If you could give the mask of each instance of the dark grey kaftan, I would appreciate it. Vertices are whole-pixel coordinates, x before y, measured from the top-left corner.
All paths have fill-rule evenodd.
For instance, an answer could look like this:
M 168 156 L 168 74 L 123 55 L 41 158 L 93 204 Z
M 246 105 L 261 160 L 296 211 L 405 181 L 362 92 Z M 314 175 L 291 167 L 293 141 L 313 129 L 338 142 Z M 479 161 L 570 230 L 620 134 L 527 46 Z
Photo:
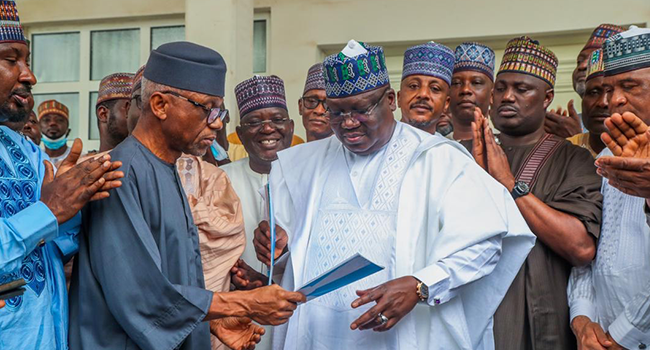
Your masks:
M 109 198 L 91 203 L 84 211 L 79 253 L 74 268 L 70 293 L 70 350 L 95 349 L 113 350 L 121 349 L 170 349 L 197 350 L 210 349 L 209 325 L 203 321 L 212 300 L 212 293 L 204 289 L 204 284 L 197 231 L 174 165 L 163 162 L 131 135 L 111 152 L 112 160 L 123 162 L 121 169 L 125 174 L 122 187 L 111 191 Z

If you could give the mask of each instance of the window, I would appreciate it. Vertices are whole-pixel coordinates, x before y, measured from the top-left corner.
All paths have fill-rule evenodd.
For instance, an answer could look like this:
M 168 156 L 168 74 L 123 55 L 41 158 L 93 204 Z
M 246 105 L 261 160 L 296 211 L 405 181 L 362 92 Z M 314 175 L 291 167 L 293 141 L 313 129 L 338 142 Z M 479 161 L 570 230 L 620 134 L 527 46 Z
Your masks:
M 33 60 L 32 67 L 38 81 L 43 83 L 50 82 L 66 82 L 79 81 L 80 45 L 80 33 L 72 33 L 50 34 L 34 35 L 32 38 L 32 54 Z
M 185 26 L 173 26 L 171 27 L 159 27 L 151 29 L 151 41 L 150 50 L 157 49 L 161 45 L 166 43 L 185 40 Z
M 262 19 L 260 20 L 255 20 L 253 30 L 253 73 L 263 73 L 267 71 L 267 19 Z
M 91 80 L 100 80 L 110 74 L 120 72 L 135 72 L 140 66 L 140 29 L 132 29 L 130 30 L 91 31 Z
M 135 72 L 141 65 L 145 64 L 151 49 L 172 41 L 184 40 L 185 30 L 182 18 L 171 19 L 167 18 L 113 23 L 62 26 L 58 25 L 43 25 L 24 28 L 32 44 L 32 66 L 38 81 L 33 90 L 36 109 L 41 101 L 54 98 L 66 105 L 70 111 L 70 138 L 79 137 L 84 143 L 84 152 L 99 148 L 99 132 L 97 126 L 95 107 L 100 80 L 107 75 L 118 72 Z
M 69 140 L 72 140 L 77 137 L 80 137 L 79 130 L 76 126 L 78 124 L 79 112 L 79 93 L 60 93 L 58 94 L 34 94 L 35 107 L 35 111 L 37 114 L 37 109 L 40 104 L 45 101 L 53 99 L 59 101 L 67 107 L 69 111 L 69 127 L 71 130 L 70 134 L 68 137 Z

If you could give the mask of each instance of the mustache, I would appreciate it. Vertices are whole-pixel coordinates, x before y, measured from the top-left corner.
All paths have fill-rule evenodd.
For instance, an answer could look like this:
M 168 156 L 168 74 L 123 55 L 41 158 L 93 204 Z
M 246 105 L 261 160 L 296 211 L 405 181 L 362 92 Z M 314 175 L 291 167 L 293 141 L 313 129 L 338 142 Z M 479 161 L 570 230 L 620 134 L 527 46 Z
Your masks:
M 32 93 L 32 86 L 28 84 L 21 84 L 23 85 L 19 87 L 12 90 L 11 94 L 14 95 L 18 95 L 24 97 L 26 97 Z
M 518 112 L 519 110 L 518 108 L 513 105 L 509 104 L 504 104 L 500 106 L 497 109 L 498 112 L 505 110 L 510 110 Z

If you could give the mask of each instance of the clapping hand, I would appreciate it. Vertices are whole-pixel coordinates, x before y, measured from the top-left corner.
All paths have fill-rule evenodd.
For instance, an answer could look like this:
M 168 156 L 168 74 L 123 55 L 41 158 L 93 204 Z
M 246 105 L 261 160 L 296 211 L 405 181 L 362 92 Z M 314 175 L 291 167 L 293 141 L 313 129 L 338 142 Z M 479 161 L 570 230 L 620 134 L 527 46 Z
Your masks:
M 602 133 L 601 138 L 605 144 L 613 153 L 615 157 L 601 157 L 596 162 L 598 174 L 608 179 L 610 185 L 629 195 L 650 199 L 650 129 L 642 120 L 632 113 L 627 112 L 622 114 L 614 114 L 604 121 L 609 133 Z
M 233 317 L 214 320 L 210 322 L 210 332 L 214 335 L 225 345 L 229 348 L 236 350 L 250 350 L 254 349 L 256 344 L 260 341 L 265 332 L 264 328 L 254 324 L 249 318 Z
M 565 111 L 559 105 L 557 109 L 553 109 L 547 112 L 546 115 L 544 126 L 546 132 L 562 138 L 567 138 L 582 133 L 582 128 L 580 118 L 580 116 L 574 107 L 574 101 L 570 100 Z
M 115 170 L 121 166 L 121 162 L 110 162 L 110 155 L 89 159 L 79 164 L 76 164 L 83 145 L 80 140 L 76 139 L 73 145 L 69 156 L 62 162 L 61 167 L 55 177 L 52 164 L 48 161 L 44 161 L 45 170 L 40 199 L 51 211 L 57 219 L 58 223 L 65 222 L 74 216 L 89 201 L 107 198 L 111 189 L 121 186 L 119 179 L 124 176 L 123 172 Z
M 501 147 L 497 144 L 496 140 L 487 120 L 483 115 L 480 109 L 476 107 L 474 114 L 475 119 L 472 123 L 472 130 L 474 135 L 472 152 L 477 164 L 487 171 L 491 176 L 503 185 L 510 191 L 514 189 L 515 179 L 510 167 L 507 157 Z

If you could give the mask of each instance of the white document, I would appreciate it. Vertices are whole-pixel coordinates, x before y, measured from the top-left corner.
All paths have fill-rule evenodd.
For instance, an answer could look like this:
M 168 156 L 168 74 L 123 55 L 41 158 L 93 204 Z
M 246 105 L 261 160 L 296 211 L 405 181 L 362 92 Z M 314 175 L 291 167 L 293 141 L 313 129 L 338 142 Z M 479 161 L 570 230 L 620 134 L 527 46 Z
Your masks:
M 297 291 L 303 293 L 308 301 L 348 285 L 384 269 L 384 267 L 378 266 L 361 255 L 357 253 L 326 272 L 316 277 L 304 285 L 304 286 Z

